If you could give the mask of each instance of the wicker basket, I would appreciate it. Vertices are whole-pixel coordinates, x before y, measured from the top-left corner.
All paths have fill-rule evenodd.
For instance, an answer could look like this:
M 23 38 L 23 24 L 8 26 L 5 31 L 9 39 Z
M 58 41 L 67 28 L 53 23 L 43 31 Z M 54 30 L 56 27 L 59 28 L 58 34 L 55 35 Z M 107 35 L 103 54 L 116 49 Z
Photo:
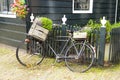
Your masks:
M 29 35 L 42 41 L 45 41 L 49 32 L 50 31 L 42 27 L 41 23 L 38 18 L 36 18 L 33 23 L 28 33 L 28 35 Z

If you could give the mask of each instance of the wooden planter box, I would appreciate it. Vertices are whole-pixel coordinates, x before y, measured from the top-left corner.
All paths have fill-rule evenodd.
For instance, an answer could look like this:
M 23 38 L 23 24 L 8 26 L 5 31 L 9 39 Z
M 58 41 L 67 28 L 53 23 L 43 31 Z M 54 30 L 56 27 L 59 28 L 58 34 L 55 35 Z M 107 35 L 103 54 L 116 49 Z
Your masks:
M 87 37 L 87 32 L 82 32 L 76 31 L 74 32 L 73 33 L 73 38 L 77 40 L 82 39 L 86 39 Z
M 45 41 L 49 32 L 50 31 L 42 27 L 40 20 L 37 19 L 39 18 L 36 18 L 33 23 L 28 33 L 28 35 L 29 35 L 42 41 Z

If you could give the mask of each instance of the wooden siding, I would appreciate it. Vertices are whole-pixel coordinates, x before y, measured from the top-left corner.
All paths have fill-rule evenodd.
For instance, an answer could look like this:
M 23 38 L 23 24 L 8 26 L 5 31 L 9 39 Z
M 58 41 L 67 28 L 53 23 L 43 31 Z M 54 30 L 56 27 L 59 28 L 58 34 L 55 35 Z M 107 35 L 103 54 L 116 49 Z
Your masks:
M 16 24 L 18 25 L 13 24 L 9 23 L 11 24 L 7 23 L 5 25 L 5 22 L 1 22 L 0 25 L 0 43 L 3 43 L 14 46 L 17 46 L 19 42 L 23 40 L 25 38 L 25 34 L 26 30 L 25 26 L 21 25 Z
M 92 14 L 88 13 L 90 14 L 82 14 L 84 13 L 77 14 L 73 14 L 72 11 L 72 0 L 31 0 L 30 9 L 31 7 L 32 14 L 33 12 L 35 16 L 46 16 L 50 18 L 55 22 L 53 23 L 57 23 L 60 24 L 61 22 L 61 18 L 63 17 L 64 13 L 68 19 L 67 24 L 78 24 L 83 25 L 87 23 L 89 19 L 93 19 L 98 20 L 104 16 L 106 16 L 108 20 L 111 20 L 109 21 L 114 22 L 115 12 L 115 0 L 92 0 L 94 1 L 93 6 L 93 12 Z

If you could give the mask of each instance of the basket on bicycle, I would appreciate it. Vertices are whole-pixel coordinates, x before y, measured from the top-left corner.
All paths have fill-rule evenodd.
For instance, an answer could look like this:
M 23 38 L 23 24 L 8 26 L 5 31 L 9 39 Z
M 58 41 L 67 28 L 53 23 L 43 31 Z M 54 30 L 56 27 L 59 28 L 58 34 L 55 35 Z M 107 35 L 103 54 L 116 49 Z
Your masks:
M 33 37 L 42 41 L 45 41 L 49 32 L 49 30 L 44 28 L 42 24 L 42 20 L 41 22 L 39 17 L 36 17 L 28 33 L 28 35 L 32 36 Z

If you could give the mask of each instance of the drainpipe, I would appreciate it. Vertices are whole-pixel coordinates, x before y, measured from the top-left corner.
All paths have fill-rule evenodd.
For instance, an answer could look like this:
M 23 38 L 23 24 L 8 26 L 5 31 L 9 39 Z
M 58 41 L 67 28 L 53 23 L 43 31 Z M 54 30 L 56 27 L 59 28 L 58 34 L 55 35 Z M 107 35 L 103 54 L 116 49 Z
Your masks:
M 115 15 L 115 24 L 117 21 L 117 17 L 118 5 L 118 0 L 116 0 L 116 4 Z

